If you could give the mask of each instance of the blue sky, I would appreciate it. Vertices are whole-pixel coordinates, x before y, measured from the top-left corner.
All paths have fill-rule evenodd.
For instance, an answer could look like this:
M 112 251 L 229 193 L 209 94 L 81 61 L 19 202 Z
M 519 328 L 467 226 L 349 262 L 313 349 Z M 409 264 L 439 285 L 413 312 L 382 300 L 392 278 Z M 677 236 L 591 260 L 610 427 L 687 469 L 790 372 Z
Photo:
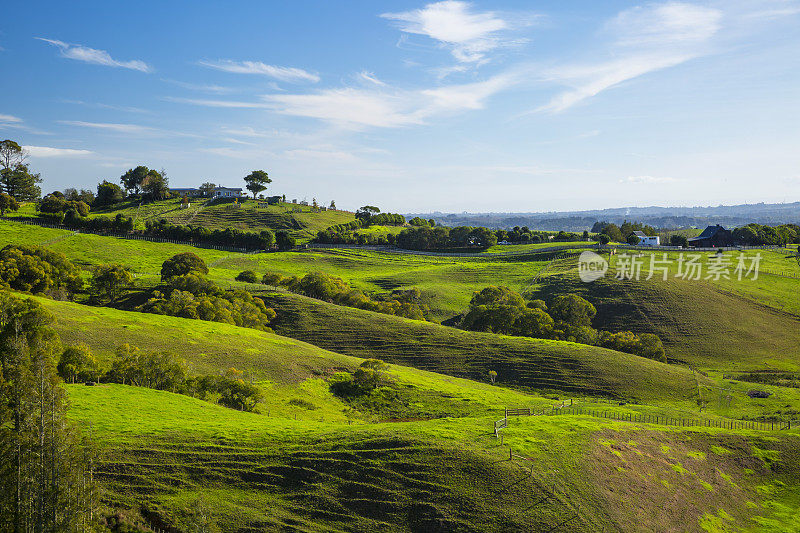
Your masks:
M 172 186 L 194 186 L 206 181 L 237 187 L 252 169 L 265 169 L 273 179 L 271 192 L 353 208 L 370 203 L 392 211 L 542 211 L 654 205 L 706 205 L 800 200 L 800 0 L 768 0 L 701 2 L 530 2 L 501 0 L 489 2 L 106 2 L 20 2 L 6 7 L 0 26 L 0 135 L 28 146 L 31 166 L 43 175 L 45 192 L 70 186 L 94 188 L 100 179 L 116 180 L 126 169 L 139 164 L 166 170 Z

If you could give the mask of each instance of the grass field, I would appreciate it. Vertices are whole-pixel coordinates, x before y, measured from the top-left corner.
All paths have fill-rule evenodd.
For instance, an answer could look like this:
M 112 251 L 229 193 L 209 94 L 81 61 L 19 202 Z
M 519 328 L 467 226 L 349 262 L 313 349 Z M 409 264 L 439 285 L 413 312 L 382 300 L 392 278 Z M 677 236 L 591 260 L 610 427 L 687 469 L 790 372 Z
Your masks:
M 490 431 L 505 407 L 545 407 L 569 397 L 585 408 L 620 414 L 648 414 L 697 420 L 791 418 L 800 416 L 800 390 L 723 380 L 719 371 L 764 367 L 796 369 L 798 327 L 791 305 L 799 280 L 765 275 L 747 289 L 716 281 L 654 280 L 637 282 L 608 279 L 588 285 L 579 281 L 569 259 L 550 266 L 533 288 L 547 298 L 565 291 L 585 294 L 599 307 L 597 326 L 662 334 L 670 356 L 710 371 L 707 376 L 680 365 L 667 365 L 610 350 L 568 343 L 477 333 L 344 307 L 255 286 L 278 311 L 274 334 L 222 324 L 39 299 L 57 318 L 55 326 L 65 344 L 87 343 L 105 366 L 115 347 L 126 341 L 145 350 L 171 351 L 187 361 L 192 374 L 216 373 L 235 366 L 266 393 L 256 413 L 243 413 L 185 396 L 119 385 L 68 385 L 71 418 L 85 427 L 102 451 L 96 474 L 104 490 L 104 503 L 149 525 L 190 530 L 192 514 L 207 513 L 226 531 L 630 531 L 633 523 L 639 531 L 800 531 L 800 438 L 796 430 L 777 432 L 670 427 L 571 415 L 510 418 L 501 446 Z M 262 254 L 236 254 L 183 246 L 85 235 L 2 222 L 0 242 L 43 244 L 68 255 L 85 267 L 115 260 L 135 267 L 139 283 L 152 283 L 164 259 L 180 251 L 195 250 L 211 267 L 210 277 L 226 284 L 243 268 L 297 275 L 316 269 L 340 276 L 362 289 L 382 291 L 418 285 L 441 319 L 464 309 L 472 291 L 494 282 L 523 290 L 549 262 L 542 256 L 481 259 L 409 256 L 353 250 L 328 250 Z M 327 380 L 333 372 L 353 369 L 367 356 L 393 362 L 386 374 L 400 394 L 395 412 L 360 411 L 330 392 Z M 773 252 L 763 262 L 772 269 L 792 268 L 791 258 Z M 772 393 L 769 398 L 750 398 L 753 387 Z M 498 371 L 498 385 L 487 384 L 489 369 Z
M 630 530 L 631 522 L 651 531 L 792 531 L 798 527 L 796 462 L 799 442 L 794 435 L 769 437 L 747 432 L 671 429 L 583 417 L 536 417 L 512 419 L 504 437 L 513 452 L 528 459 L 508 460 L 508 446 L 501 446 L 486 430 L 491 418 L 446 419 L 387 424 L 345 425 L 328 422 L 298 422 L 227 410 L 180 395 L 122 386 L 88 387 L 70 385 L 71 417 L 90 428 L 103 453 L 95 474 L 106 490 L 105 502 L 118 506 L 144 507 L 149 522 L 183 525 L 200 506 L 226 531 L 245 527 L 253 530 L 362 531 L 386 530 L 547 531 L 569 523 L 568 531 Z

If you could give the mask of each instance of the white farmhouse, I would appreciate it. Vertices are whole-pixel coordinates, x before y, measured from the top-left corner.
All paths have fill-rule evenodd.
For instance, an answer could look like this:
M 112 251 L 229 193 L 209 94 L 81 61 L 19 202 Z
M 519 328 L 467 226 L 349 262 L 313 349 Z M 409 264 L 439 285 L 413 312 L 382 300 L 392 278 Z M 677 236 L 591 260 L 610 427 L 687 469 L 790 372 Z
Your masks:
M 218 186 L 213 190 L 212 195 L 213 198 L 237 198 L 242 196 L 242 188 L 230 188 Z
M 659 236 L 649 236 L 641 231 L 635 231 L 632 233 L 639 238 L 639 245 L 644 246 L 660 246 L 660 240 Z

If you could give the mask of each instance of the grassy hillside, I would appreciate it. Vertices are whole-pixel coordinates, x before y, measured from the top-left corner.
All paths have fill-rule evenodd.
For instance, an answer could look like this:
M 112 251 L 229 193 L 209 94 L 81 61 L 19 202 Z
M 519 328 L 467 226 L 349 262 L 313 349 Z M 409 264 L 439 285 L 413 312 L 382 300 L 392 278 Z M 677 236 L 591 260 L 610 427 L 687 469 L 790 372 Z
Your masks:
M 729 432 L 702 429 L 682 430 L 581 417 L 536 417 L 512 419 L 503 439 L 519 457 L 509 461 L 508 446 L 502 446 L 487 432 L 492 420 L 484 418 L 362 425 L 286 421 L 255 414 L 234 412 L 180 395 L 116 385 L 101 387 L 69 386 L 72 418 L 90 427 L 102 451 L 95 478 L 102 482 L 106 504 L 131 508 L 128 513 L 151 525 L 187 528 L 200 510 L 227 531 L 299 530 L 308 531 L 554 531 L 631 531 L 688 531 L 793 531 L 800 525 L 797 507 L 798 440 L 795 435 L 764 436 L 751 432 Z
M 541 283 L 536 286 L 537 295 L 548 300 L 558 294 L 577 293 L 592 301 L 599 311 L 594 326 L 614 331 L 625 330 L 656 333 L 665 342 L 668 357 L 708 370 L 760 370 L 771 369 L 800 370 L 800 317 L 785 311 L 776 300 L 783 302 L 794 312 L 800 279 L 763 274 L 757 280 L 725 281 L 670 279 L 666 281 L 658 277 L 648 280 L 617 280 L 612 275 L 589 284 L 581 282 L 573 266 L 542 277 Z M 779 261 L 781 255 L 768 251 L 768 260 Z M 789 300 L 795 300 L 794 306 L 789 307 Z M 793 266 L 787 261 L 785 268 Z
M 354 215 L 350 212 L 334 210 L 315 212 L 312 207 L 288 203 L 281 203 L 265 207 L 259 207 L 259 202 L 250 199 L 236 205 L 231 202 L 200 199 L 192 199 L 189 208 L 181 209 L 181 198 L 152 202 L 151 203 L 125 202 L 106 207 L 98 207 L 91 210 L 90 217 L 105 216 L 115 216 L 119 213 L 134 219 L 134 228 L 143 229 L 147 220 L 165 219 L 174 224 L 191 224 L 203 226 L 213 229 L 224 229 L 230 227 L 250 231 L 259 231 L 263 229 L 287 230 L 299 240 L 305 241 L 316 235 L 317 232 L 333 225 L 353 221 Z M 21 216 L 33 216 L 32 203 L 26 206 L 16 215 Z

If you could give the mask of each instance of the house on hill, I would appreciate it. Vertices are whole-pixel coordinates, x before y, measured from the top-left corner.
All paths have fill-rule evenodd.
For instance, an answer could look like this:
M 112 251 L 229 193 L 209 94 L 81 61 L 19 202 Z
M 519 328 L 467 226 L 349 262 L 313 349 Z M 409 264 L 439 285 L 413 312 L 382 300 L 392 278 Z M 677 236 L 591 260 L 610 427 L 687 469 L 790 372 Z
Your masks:
M 640 231 L 635 231 L 632 233 L 639 238 L 639 245 L 644 246 L 660 246 L 660 236 L 647 236 L 644 232 Z
M 688 239 L 688 245 L 691 247 L 724 247 L 734 245 L 732 232 L 717 224 L 714 226 L 708 226 L 699 236 Z
M 218 186 L 211 191 L 210 198 L 237 198 L 243 196 L 242 188 L 230 188 Z M 171 187 L 170 192 L 174 195 L 179 196 L 196 197 L 200 197 L 204 196 L 204 190 L 197 188 L 181 188 Z

